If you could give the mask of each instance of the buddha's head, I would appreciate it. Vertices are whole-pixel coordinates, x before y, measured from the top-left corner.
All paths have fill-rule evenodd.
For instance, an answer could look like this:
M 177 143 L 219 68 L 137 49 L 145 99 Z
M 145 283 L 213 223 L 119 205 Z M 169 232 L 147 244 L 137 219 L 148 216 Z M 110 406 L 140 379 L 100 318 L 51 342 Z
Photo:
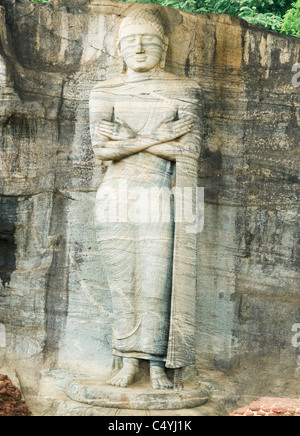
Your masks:
M 145 72 L 153 70 L 158 67 L 164 69 L 165 59 L 168 44 L 168 39 L 164 34 L 164 28 L 162 22 L 155 12 L 146 8 L 138 8 L 132 12 L 125 18 L 121 22 L 119 30 L 119 50 L 124 62 L 124 72 L 128 69 L 135 72 Z

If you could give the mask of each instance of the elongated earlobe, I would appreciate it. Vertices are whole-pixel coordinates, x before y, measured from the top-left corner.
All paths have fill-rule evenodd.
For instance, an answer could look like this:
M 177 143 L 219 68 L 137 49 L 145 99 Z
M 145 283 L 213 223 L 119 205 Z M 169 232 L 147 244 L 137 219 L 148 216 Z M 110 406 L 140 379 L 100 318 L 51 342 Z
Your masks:
M 168 48 L 169 40 L 169 38 L 165 36 L 164 39 L 163 55 L 160 63 L 160 69 L 164 70 L 163 69 L 165 68 L 167 52 Z
M 164 53 L 163 58 L 162 58 L 160 63 L 159 65 L 160 69 L 164 70 L 163 69 L 165 68 L 166 60 L 166 53 Z
M 122 55 L 121 50 L 120 43 L 118 43 L 117 46 L 117 51 L 118 55 L 122 60 L 122 67 L 121 74 L 125 74 L 127 70 L 127 66 Z
M 123 59 L 122 71 L 121 69 L 121 74 L 125 74 L 127 70 L 127 66 L 124 60 Z

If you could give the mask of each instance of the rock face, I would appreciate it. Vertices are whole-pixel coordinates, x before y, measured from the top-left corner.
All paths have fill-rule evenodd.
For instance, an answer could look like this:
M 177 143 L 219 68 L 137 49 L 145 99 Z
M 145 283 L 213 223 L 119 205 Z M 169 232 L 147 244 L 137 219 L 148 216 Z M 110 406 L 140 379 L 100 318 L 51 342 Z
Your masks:
M 41 370 L 52 368 L 83 373 L 108 369 L 111 363 L 111 299 L 96 241 L 93 218 L 96 193 L 106 168 L 94 159 L 90 140 L 88 102 L 91 89 L 99 82 L 120 73 L 122 66 L 115 49 L 115 31 L 118 18 L 127 9 L 134 6 L 127 3 L 95 0 L 55 0 L 47 4 L 16 0 L 0 0 L 0 126 L 0 323 L 6 328 L 6 348 L 0 348 L 0 364 L 12 365 L 17 371 L 26 396 L 38 393 Z M 225 399 L 253 396 L 296 396 L 300 394 L 298 381 L 300 358 L 292 327 L 300 321 L 300 208 L 300 171 L 299 136 L 300 111 L 299 88 L 292 86 L 292 68 L 300 59 L 300 40 L 277 34 L 228 16 L 197 15 L 166 8 L 166 25 L 170 42 L 167 58 L 167 71 L 196 80 L 202 88 L 204 112 L 203 147 L 199 164 L 199 186 L 204 187 L 206 200 L 205 227 L 199 238 L 198 260 L 197 369 L 200 379 L 211 384 L 213 396 Z

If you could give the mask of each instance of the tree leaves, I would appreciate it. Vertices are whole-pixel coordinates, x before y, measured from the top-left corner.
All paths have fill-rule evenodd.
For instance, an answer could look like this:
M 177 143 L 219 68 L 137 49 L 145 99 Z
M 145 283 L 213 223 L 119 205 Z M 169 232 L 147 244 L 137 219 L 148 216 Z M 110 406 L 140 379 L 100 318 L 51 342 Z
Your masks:
M 297 0 L 295 4 L 293 0 L 123 0 L 128 2 L 132 2 L 160 4 L 164 6 L 173 7 L 187 12 L 206 13 L 227 14 L 242 18 L 250 23 L 260 25 L 272 30 L 295 36 L 300 38 L 300 0 Z M 46 2 L 50 0 L 28 0 L 36 2 Z

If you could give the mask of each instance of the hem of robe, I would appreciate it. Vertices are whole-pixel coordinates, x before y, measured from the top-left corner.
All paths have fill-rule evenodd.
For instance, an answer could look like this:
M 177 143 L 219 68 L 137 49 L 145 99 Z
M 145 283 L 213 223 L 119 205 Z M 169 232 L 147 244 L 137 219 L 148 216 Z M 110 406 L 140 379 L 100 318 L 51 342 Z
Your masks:
M 141 352 L 122 352 L 115 349 L 113 351 L 113 355 L 118 357 L 129 358 L 134 358 L 144 360 L 155 361 L 166 362 L 167 358 L 167 357 L 149 354 Z

